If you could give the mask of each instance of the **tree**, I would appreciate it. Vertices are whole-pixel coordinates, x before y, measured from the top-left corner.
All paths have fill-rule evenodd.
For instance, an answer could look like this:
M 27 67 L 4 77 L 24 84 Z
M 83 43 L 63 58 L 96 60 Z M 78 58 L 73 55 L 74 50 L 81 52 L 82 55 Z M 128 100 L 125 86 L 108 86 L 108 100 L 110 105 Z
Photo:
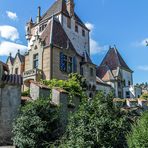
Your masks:
M 148 111 L 144 113 L 137 122 L 137 123 L 132 126 L 132 131 L 128 134 L 127 139 L 129 148 L 147 148 L 148 146 Z
M 59 147 L 79 148 L 80 147 L 110 147 L 122 147 L 126 146 L 126 140 L 125 136 L 130 127 L 130 124 L 129 124 L 126 116 L 119 110 L 114 108 L 113 102 L 112 95 L 110 95 L 107 97 L 104 96 L 102 92 L 96 95 L 96 96 L 93 100 L 89 101 L 85 99 L 83 99 L 82 103 L 80 106 L 79 110 L 73 115 L 71 115 L 67 131 Z
M 144 94 L 140 97 L 142 98 L 148 100 L 148 94 Z
M 35 100 L 37 101 L 26 103 L 28 104 L 23 107 L 22 106 L 21 112 L 19 116 L 16 120 L 13 127 L 13 132 L 14 136 L 13 139 L 14 145 L 18 146 L 20 148 L 25 148 L 23 147 L 31 148 L 35 148 L 39 147 L 40 148 L 44 147 L 48 147 L 49 144 L 58 139 L 60 131 L 59 118 L 59 108 L 49 103 L 51 101 L 47 100 L 41 99 Z

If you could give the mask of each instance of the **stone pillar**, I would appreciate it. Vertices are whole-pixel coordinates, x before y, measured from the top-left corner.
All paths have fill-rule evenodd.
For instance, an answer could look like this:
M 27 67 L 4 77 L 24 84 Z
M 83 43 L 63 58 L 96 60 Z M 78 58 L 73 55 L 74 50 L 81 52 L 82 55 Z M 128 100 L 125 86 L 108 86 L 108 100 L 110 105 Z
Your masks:
M 4 85 L 0 86 L 0 146 L 4 145 L 8 145 L 12 144 L 11 137 L 12 139 L 12 124 L 14 120 L 18 114 L 19 109 L 21 102 L 21 86 L 14 85 L 2 84 Z

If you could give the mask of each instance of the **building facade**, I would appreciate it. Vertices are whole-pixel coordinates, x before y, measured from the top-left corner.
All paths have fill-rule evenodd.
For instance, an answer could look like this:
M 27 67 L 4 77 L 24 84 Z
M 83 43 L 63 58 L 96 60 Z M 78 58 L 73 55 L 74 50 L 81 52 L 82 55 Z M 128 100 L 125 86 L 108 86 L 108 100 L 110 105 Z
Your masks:
M 37 81 L 41 79 L 45 79 L 49 80 L 54 79 L 60 79 L 67 80 L 69 73 L 75 73 L 82 74 L 87 80 L 88 86 L 91 86 L 91 88 L 96 85 L 96 65 L 93 64 L 90 58 L 89 34 L 89 30 L 75 12 L 74 7 L 74 1 L 72 0 L 64 1 L 66 0 L 56 0 L 54 4 L 41 16 L 41 7 L 38 8 L 38 13 L 37 18 L 35 22 L 31 19 L 26 26 L 26 38 L 28 42 L 28 50 L 24 56 L 24 61 L 22 62 L 19 57 L 20 53 L 18 53 L 14 59 L 10 55 L 7 61 L 8 66 L 9 64 L 10 73 L 16 73 L 18 70 L 23 76 L 24 88 L 22 89 L 26 90 L 28 89 L 32 80 Z M 88 95 L 91 96 L 96 92 L 88 89 Z
M 114 89 L 115 97 L 118 98 L 136 98 L 140 97 L 142 92 L 141 93 L 141 88 L 137 88 L 137 87 L 133 85 L 133 72 L 128 66 L 125 62 L 122 57 L 118 51 L 116 47 L 110 47 L 109 50 L 106 55 L 99 67 L 97 69 L 97 76 L 106 83 L 110 85 Z

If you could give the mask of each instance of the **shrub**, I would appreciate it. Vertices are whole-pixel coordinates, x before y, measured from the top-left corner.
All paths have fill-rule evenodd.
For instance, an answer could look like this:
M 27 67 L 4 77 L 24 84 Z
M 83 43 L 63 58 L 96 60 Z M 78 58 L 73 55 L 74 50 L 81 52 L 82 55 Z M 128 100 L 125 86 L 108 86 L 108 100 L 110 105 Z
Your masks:
M 59 111 L 58 107 L 54 107 L 53 105 L 49 103 L 49 100 L 38 99 L 37 101 L 26 103 L 28 104 L 23 107 L 22 107 L 20 115 L 19 115 L 14 124 L 13 128 L 13 132 L 14 136 L 13 139 L 14 145 L 15 145 L 20 148 L 28 147 L 32 148 L 41 147 L 39 148 L 46 147 L 56 139 L 58 139 L 60 131 L 59 118 Z
M 21 97 L 22 96 L 26 97 L 30 95 L 30 90 L 29 89 L 21 93 Z
M 75 148 L 78 147 L 126 147 L 127 145 L 125 136 L 130 127 L 130 124 L 127 117 L 124 113 L 119 110 L 114 108 L 112 95 L 110 95 L 106 97 L 102 93 L 98 93 L 94 99 L 90 101 L 85 100 L 84 98 L 83 101 L 78 111 L 73 115 L 71 115 L 67 131 L 59 147 Z
M 127 135 L 127 139 L 129 148 L 147 148 L 148 146 L 148 111 L 144 113 L 136 123 L 136 125 L 135 123 L 132 127 L 132 131 Z
M 144 94 L 140 97 L 147 100 L 148 100 L 148 93 Z

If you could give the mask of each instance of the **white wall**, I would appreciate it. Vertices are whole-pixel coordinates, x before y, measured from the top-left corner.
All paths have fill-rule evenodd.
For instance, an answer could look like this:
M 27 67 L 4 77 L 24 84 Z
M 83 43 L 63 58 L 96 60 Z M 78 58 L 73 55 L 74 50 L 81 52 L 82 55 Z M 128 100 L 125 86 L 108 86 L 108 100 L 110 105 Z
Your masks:
M 130 81 L 130 85 L 133 85 L 133 82 L 132 73 L 128 71 L 126 71 L 122 69 L 121 70 L 122 80 L 125 80 L 126 86 L 128 86 L 128 81 Z
M 68 28 L 67 25 L 67 17 L 63 15 L 63 27 L 68 36 L 76 50 L 77 50 L 78 53 L 82 55 L 84 51 L 87 51 L 89 55 L 89 31 L 83 28 L 85 31 L 85 36 L 86 37 L 82 36 L 82 28 L 81 26 L 77 24 L 78 25 L 78 29 L 79 31 L 77 32 L 79 33 L 75 32 L 75 22 L 74 18 L 71 18 L 71 28 Z
M 96 91 L 103 91 L 105 95 L 106 93 L 106 95 L 109 94 L 111 91 L 111 87 L 109 86 L 97 83 L 96 86 Z

